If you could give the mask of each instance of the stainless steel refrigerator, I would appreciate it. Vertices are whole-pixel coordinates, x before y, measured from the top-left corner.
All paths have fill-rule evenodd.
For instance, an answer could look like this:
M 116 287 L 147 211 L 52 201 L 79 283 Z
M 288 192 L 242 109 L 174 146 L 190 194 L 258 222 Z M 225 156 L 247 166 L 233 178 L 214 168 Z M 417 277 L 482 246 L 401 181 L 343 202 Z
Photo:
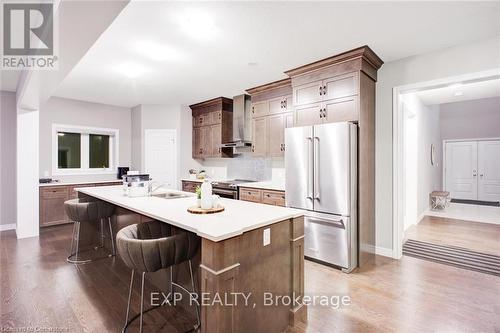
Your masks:
M 358 249 L 357 230 L 357 124 L 342 122 L 302 127 L 286 128 L 285 136 L 286 206 L 307 210 L 305 218 L 305 256 L 315 260 L 340 267 L 345 272 L 349 272 L 357 266 Z

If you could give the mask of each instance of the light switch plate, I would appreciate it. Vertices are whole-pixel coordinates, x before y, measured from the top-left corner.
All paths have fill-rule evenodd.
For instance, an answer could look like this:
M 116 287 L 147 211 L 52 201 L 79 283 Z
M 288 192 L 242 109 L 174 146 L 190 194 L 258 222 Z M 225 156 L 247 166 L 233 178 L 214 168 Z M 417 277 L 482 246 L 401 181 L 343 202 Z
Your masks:
M 268 229 L 264 229 L 263 234 L 263 246 L 266 246 L 270 244 L 271 242 L 270 232 L 270 228 L 266 228 Z

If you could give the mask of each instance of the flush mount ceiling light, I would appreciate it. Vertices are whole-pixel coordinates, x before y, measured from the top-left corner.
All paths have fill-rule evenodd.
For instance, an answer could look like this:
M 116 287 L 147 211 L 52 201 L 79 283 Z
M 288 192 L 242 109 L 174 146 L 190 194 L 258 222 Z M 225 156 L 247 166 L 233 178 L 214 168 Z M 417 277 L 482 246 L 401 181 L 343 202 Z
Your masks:
M 194 38 L 199 39 L 208 39 L 214 37 L 217 33 L 217 28 L 214 20 L 212 16 L 207 12 L 196 9 L 192 9 L 184 12 L 178 17 L 178 22 L 181 29 L 184 33 Z
M 462 96 L 464 94 L 463 91 L 455 91 L 453 95 L 456 96 Z
M 141 41 L 136 44 L 135 47 L 138 53 L 155 61 L 175 61 L 181 59 L 181 53 L 173 47 L 153 41 Z
M 115 67 L 115 70 L 119 73 L 129 78 L 136 78 L 142 75 L 148 71 L 146 67 L 139 64 L 133 63 L 121 63 Z

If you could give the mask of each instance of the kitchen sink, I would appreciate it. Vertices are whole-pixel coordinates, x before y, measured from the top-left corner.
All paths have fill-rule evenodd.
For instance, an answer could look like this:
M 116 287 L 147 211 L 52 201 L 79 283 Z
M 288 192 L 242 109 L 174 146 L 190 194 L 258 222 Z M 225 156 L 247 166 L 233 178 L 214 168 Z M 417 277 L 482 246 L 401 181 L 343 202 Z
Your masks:
M 152 196 L 167 199 L 173 199 L 189 197 L 190 196 L 182 193 L 170 192 L 165 192 L 167 193 L 162 193 L 152 194 Z

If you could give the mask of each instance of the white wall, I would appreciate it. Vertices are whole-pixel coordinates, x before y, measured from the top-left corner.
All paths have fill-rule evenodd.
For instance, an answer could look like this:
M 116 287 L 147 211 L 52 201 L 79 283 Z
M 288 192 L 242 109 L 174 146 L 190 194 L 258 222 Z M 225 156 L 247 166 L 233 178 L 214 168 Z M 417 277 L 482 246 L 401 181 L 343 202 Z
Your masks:
M 440 104 L 441 135 L 443 140 L 456 139 L 494 138 L 500 138 L 500 97 L 474 100 L 452 103 Z
M 189 107 L 185 107 L 178 105 L 138 105 L 132 109 L 132 163 L 133 169 L 145 172 L 144 153 L 144 134 L 147 129 L 177 129 L 177 151 L 179 152 L 177 164 L 178 168 L 177 185 L 180 189 L 181 184 L 180 179 L 188 176 L 188 171 L 190 168 L 201 169 L 201 165 L 197 161 L 192 159 L 192 155 L 191 151 L 192 147 L 192 124 L 191 111 Z
M 41 105 L 40 112 L 40 132 L 39 136 L 40 158 L 39 174 L 42 178 L 46 171 L 52 174 L 52 124 L 59 124 L 119 129 L 119 166 L 129 166 L 131 162 L 131 110 L 127 108 L 87 102 L 55 97 L 51 97 L 47 102 Z M 87 175 L 55 176 L 54 178 L 63 181 L 96 181 L 117 179 L 114 173 L 113 175 Z
M 407 58 L 384 64 L 378 73 L 376 112 L 376 246 L 386 250 L 392 248 L 393 194 L 392 188 L 393 172 L 393 107 L 392 89 L 397 86 L 481 71 L 500 68 L 500 37 L 460 46 L 453 47 L 422 55 Z
M 0 94 L 0 230 L 7 227 L 5 225 L 15 225 L 16 221 L 16 120 L 17 116 L 16 103 L 16 94 L 13 92 L 7 92 L 1 91 Z
M 423 214 L 429 207 L 429 193 L 435 190 L 440 190 L 442 182 L 442 163 L 440 158 L 442 149 L 440 127 L 440 111 L 439 106 L 425 106 L 415 94 L 406 94 L 403 98 L 406 107 L 412 111 L 416 118 L 416 137 L 413 139 L 417 141 L 416 162 L 416 168 L 417 174 L 413 175 L 417 179 L 416 198 L 416 219 Z M 431 145 L 435 145 L 437 158 L 434 165 L 431 165 L 430 157 L 431 153 Z M 416 220 L 415 223 L 420 222 Z

